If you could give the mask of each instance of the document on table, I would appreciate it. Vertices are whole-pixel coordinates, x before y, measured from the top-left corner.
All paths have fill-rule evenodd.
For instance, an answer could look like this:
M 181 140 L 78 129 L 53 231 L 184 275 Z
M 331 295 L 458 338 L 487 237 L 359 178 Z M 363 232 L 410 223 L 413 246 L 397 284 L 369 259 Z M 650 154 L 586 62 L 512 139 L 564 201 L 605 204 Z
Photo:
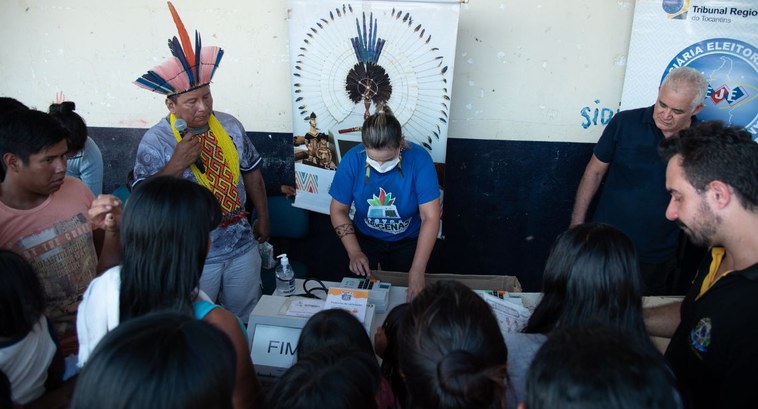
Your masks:
M 529 310 L 520 304 L 521 299 L 516 299 L 512 301 L 508 299 L 502 299 L 498 297 L 487 294 L 479 293 L 490 306 L 494 314 L 503 333 L 510 332 L 519 332 L 525 327 L 531 314 Z
M 292 298 L 290 301 L 285 314 L 289 316 L 305 317 L 308 318 L 320 311 L 324 308 L 324 300 L 305 298 Z
M 369 291 L 367 290 L 363 290 L 343 288 L 333 288 L 329 288 L 326 300 L 323 309 L 340 308 L 346 310 L 356 317 L 362 324 L 365 321 Z

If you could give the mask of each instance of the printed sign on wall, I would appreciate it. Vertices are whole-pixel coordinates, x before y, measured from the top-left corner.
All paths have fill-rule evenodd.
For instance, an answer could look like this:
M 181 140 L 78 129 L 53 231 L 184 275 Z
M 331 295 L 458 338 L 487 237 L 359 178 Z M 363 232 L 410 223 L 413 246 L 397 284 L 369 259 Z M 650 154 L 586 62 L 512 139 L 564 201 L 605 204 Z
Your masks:
M 622 97 L 622 109 L 626 109 L 651 105 L 655 102 L 658 87 L 667 73 L 673 69 L 684 66 L 695 68 L 704 74 L 709 83 L 704 109 L 697 117 L 702 120 L 720 120 L 728 124 L 745 127 L 755 136 L 758 132 L 758 32 L 758 4 L 753 0 L 713 1 L 667 0 L 639 0 L 636 5 L 626 75 Z
M 360 142 L 361 126 L 366 117 L 387 106 L 401 123 L 406 140 L 424 147 L 439 165 L 445 161 L 456 37 L 460 6 L 458 2 L 404 2 L 362 1 L 350 2 L 291 0 L 289 21 L 294 149 L 297 184 L 296 206 L 328 214 L 330 199 L 328 191 L 335 170 L 344 154 Z

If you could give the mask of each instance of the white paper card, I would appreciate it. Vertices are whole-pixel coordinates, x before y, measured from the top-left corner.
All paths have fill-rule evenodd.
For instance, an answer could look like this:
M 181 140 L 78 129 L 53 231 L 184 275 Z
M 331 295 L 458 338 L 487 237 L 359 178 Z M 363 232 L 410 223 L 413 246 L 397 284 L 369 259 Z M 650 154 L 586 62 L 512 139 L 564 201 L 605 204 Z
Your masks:
M 304 317 L 308 318 L 322 310 L 324 306 L 324 300 L 316 299 L 308 299 L 298 298 L 291 300 L 287 308 L 285 315 L 290 316 Z
M 340 308 L 346 310 L 356 317 L 363 324 L 365 320 L 369 290 L 364 290 L 341 288 L 333 288 L 335 287 L 329 289 L 327 298 L 324 304 L 324 309 Z

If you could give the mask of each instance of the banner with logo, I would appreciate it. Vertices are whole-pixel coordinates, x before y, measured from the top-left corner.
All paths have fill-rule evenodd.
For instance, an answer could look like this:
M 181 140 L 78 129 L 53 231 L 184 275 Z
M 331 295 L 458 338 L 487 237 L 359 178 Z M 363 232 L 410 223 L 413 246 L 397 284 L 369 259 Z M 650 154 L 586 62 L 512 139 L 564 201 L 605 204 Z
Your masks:
M 328 193 L 335 171 L 343 155 L 361 141 L 360 130 L 364 119 L 381 107 L 388 106 L 402 125 L 405 139 L 426 148 L 439 168 L 445 161 L 456 39 L 460 5 L 458 0 L 416 1 L 372 1 L 290 0 L 289 28 L 295 168 L 297 189 L 295 206 L 328 214 L 331 198 Z
M 622 95 L 622 110 L 652 105 L 656 101 L 658 88 L 667 72 L 675 68 L 685 66 L 697 69 L 705 75 L 709 83 L 704 109 L 697 117 L 702 120 L 720 120 L 728 124 L 746 127 L 755 137 L 758 133 L 758 34 L 758 2 L 750 0 L 713 1 L 707 0 L 638 0 L 636 4 L 625 79 Z

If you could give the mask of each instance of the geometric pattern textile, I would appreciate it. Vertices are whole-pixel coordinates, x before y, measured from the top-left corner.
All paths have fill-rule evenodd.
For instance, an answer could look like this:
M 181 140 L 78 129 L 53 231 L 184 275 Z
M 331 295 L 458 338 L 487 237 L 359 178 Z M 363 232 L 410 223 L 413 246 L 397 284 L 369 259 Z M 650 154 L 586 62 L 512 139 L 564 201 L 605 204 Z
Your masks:
M 244 218 L 249 214 L 242 206 L 236 186 L 239 181 L 239 172 L 240 168 L 238 152 L 232 140 L 216 117 L 213 113 L 208 120 L 209 130 L 198 135 L 202 143 L 200 158 L 207 167 L 206 172 L 201 172 L 196 165 L 192 164 L 190 168 L 197 182 L 211 191 L 217 199 L 222 211 L 222 220 L 220 226 L 225 227 Z M 179 142 L 183 137 L 175 127 L 176 118 L 175 114 L 171 113 L 169 119 L 176 141 Z
M 202 161 L 206 166 L 205 176 L 208 181 L 209 188 L 217 199 L 220 205 L 225 219 L 227 214 L 234 213 L 242 207 L 240 201 L 236 185 L 231 169 L 227 166 L 223 151 L 220 147 L 216 137 L 213 132 L 209 131 L 197 136 L 201 137 L 202 145 L 200 157 Z
M 300 171 L 296 173 L 296 185 L 297 190 L 305 191 L 309 193 L 318 194 L 318 176 L 314 174 Z

